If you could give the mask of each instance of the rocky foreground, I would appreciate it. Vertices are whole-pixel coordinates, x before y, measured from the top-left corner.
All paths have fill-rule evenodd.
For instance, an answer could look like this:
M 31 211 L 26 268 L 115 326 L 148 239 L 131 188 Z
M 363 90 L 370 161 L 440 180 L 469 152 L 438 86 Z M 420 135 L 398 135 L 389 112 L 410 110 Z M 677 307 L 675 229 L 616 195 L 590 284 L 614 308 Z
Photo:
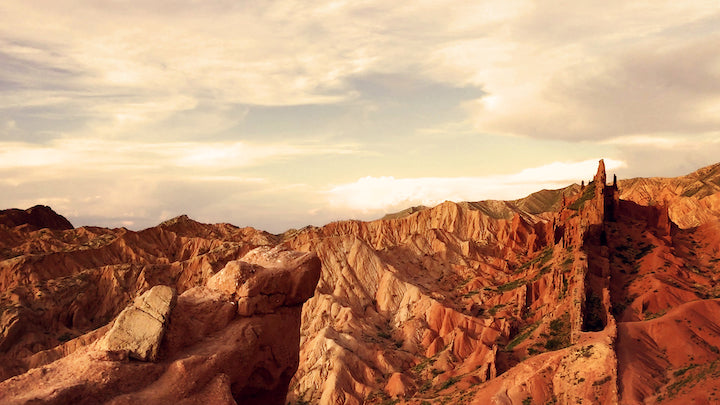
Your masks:
M 568 404 L 713 403 L 720 394 L 720 289 L 720 163 L 675 179 L 634 179 L 608 183 L 603 163 L 590 184 L 542 191 L 517 201 L 447 202 L 433 208 L 415 207 L 374 222 L 344 221 L 274 235 L 224 224 L 204 225 L 182 216 L 142 232 L 87 227 L 75 229 L 45 207 L 0 213 L 0 380 L 0 403 L 23 403 L 38 399 L 53 403 L 145 402 L 337 404 L 386 403 Z M 150 322 L 158 333 L 145 333 Z M 161 308 L 148 310 L 151 301 Z
M 128 404 L 146 403 L 269 404 L 284 402 L 292 376 L 298 368 L 301 306 L 313 293 L 320 274 L 320 262 L 315 255 L 271 247 L 270 235 L 224 225 L 202 225 L 182 217 L 136 234 L 123 229 L 37 229 L 36 223 L 3 228 L 4 259 L 0 264 L 2 317 L 0 371 L 5 381 L 0 384 L 0 403 L 94 404 L 99 403 Z M 37 207 L 32 210 L 48 213 L 48 208 Z

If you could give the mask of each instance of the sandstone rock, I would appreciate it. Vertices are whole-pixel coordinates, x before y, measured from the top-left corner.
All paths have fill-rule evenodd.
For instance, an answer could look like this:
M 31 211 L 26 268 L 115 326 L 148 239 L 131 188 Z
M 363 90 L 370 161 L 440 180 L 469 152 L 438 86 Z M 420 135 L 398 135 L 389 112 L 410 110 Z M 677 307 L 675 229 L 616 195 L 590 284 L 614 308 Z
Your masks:
M 137 298 L 134 303 L 121 312 L 115 321 L 113 326 L 99 343 L 99 349 L 107 351 L 127 351 L 131 357 L 141 360 L 157 361 L 159 347 L 164 334 L 171 311 L 175 304 L 177 293 L 169 286 L 155 286 Z
M 520 200 L 452 203 L 402 213 L 377 221 L 338 221 L 322 227 L 309 227 L 277 236 L 224 224 L 206 226 L 183 216 L 141 232 L 87 228 L 59 231 L 30 226 L 0 227 L 0 306 L 7 337 L 0 341 L 0 375 L 23 374 L 0 384 L 0 403 L 23 403 L 34 399 L 56 404 L 108 398 L 115 403 L 148 402 L 281 403 L 290 380 L 287 403 L 374 404 L 396 399 L 398 403 L 644 403 L 701 403 L 720 383 L 709 377 L 720 360 L 715 320 L 720 240 L 720 164 L 677 179 L 642 179 L 606 185 L 607 177 L 601 165 L 592 184 L 542 191 Z M 180 293 L 156 363 L 128 361 L 122 352 L 103 352 L 94 347 L 92 331 L 106 324 L 139 292 L 159 284 L 174 286 Z M 677 340 L 691 343 L 670 347 Z
M 416 387 L 414 381 L 409 377 L 401 373 L 393 373 L 390 377 L 384 389 L 388 396 L 395 398 L 408 396 L 412 395 L 415 391 Z
M 246 264 L 238 262 L 226 267 L 224 275 L 208 281 L 214 288 L 203 285 L 188 289 L 176 298 L 174 290 L 167 286 L 156 286 L 137 298 L 118 318 L 106 336 L 95 343 L 83 346 L 51 363 L 0 383 L 0 403 L 18 404 L 36 401 L 50 404 L 83 403 L 131 404 L 143 403 L 284 404 L 290 380 L 297 368 L 300 333 L 301 305 L 311 295 L 320 273 L 320 263 L 313 254 L 298 254 L 280 248 L 265 252 L 256 252 L 252 257 L 257 261 L 272 261 L 274 267 L 269 269 L 252 264 L 253 271 L 243 282 L 261 286 L 260 291 L 270 297 L 277 295 L 292 296 L 291 300 L 284 300 L 270 312 L 249 312 L 240 317 L 236 313 L 236 296 L 222 290 L 224 277 L 234 268 L 247 268 Z M 153 359 L 156 353 L 163 353 L 153 362 L 126 361 L 128 351 L 131 356 Z M 164 339 L 155 333 L 162 324 L 167 324 Z M 154 342 L 160 341 L 159 350 Z M 252 281 L 258 277 L 265 281 Z
M 241 260 L 229 262 L 222 270 L 208 280 L 208 287 L 220 291 L 237 299 L 238 313 L 244 316 L 249 316 L 255 313 L 271 313 L 280 306 L 292 306 L 303 302 L 314 293 L 315 286 L 320 275 L 320 261 L 315 255 L 291 251 L 281 248 L 268 248 L 262 247 L 249 252 Z M 294 272 L 287 272 L 286 268 L 296 268 Z
M 716 202 L 720 201 L 720 163 L 718 163 L 698 170 L 685 176 L 673 178 L 640 178 L 620 180 L 618 184 L 621 199 L 632 201 L 640 205 L 646 206 L 663 205 L 668 208 L 670 219 L 678 226 L 683 229 L 691 228 L 716 219 L 720 216 L 720 205 Z

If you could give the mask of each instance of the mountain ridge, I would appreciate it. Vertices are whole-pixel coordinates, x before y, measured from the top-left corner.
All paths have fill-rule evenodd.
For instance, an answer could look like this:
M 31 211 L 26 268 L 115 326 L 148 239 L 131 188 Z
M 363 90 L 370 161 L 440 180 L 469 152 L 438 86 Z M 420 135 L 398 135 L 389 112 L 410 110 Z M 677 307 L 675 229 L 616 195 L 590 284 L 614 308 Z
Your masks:
M 230 263 L 261 247 L 316 254 L 322 267 L 314 294 L 301 309 L 297 371 L 290 381 L 286 403 L 480 403 L 620 403 L 686 403 L 699 395 L 700 388 L 712 393 L 720 388 L 711 378 L 720 366 L 719 337 L 707 331 L 720 330 L 717 283 L 720 279 L 720 214 L 716 204 L 720 163 L 679 178 L 644 181 L 633 179 L 608 184 L 602 160 L 591 183 L 541 191 L 511 202 L 446 202 L 433 207 L 412 207 L 403 214 L 373 221 L 337 221 L 321 227 L 307 227 L 277 235 L 227 224 L 204 225 L 183 215 L 139 232 L 88 227 L 60 230 L 0 225 L 0 291 L 10 292 L 0 295 L 0 353 L 3 377 L 23 375 L 88 346 L 105 333 L 104 326 L 137 294 L 153 285 L 172 284 L 182 293 L 202 285 Z M 691 345 L 669 345 L 672 339 L 691 339 Z M 94 309 L 87 309 L 93 299 L 102 303 Z M 57 341 L 68 334 L 68 342 Z

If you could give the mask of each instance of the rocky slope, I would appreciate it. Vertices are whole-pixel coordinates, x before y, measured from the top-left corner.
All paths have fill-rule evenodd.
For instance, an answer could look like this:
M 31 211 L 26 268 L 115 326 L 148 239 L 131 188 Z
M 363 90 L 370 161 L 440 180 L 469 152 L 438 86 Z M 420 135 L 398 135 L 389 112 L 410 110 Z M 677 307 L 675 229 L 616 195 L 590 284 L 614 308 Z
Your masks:
M 720 275 L 720 164 L 675 179 L 631 179 L 609 184 L 602 161 L 590 184 L 542 191 L 516 201 L 446 202 L 435 207 L 414 207 L 376 221 L 342 221 L 276 235 L 225 224 L 204 225 L 182 216 L 141 232 L 87 227 L 70 230 L 47 218 L 37 224 L 25 219 L 0 222 L 0 379 L 0 392 L 11 392 L 13 402 L 24 402 L 33 384 L 42 381 L 48 400 L 71 402 L 89 395 L 118 403 L 140 400 L 148 402 L 211 401 L 230 404 L 242 395 L 245 401 L 283 401 L 279 394 L 289 385 L 287 404 L 429 403 L 526 404 L 620 404 L 716 402 L 720 372 Z M 107 336 L 123 308 L 143 305 L 137 296 L 157 285 L 171 286 L 178 294 L 154 362 L 138 361 L 137 357 L 153 358 L 153 345 L 113 350 Z M 323 264 L 314 295 L 303 306 L 299 325 L 301 298 L 311 296 L 310 282 L 294 279 L 314 256 Z M 118 382 L 143 369 L 151 376 L 118 389 Z M 278 255 L 286 255 L 285 277 L 274 269 Z M 299 346 L 299 354 L 277 353 L 275 347 Z M 190 386 L 171 395 L 169 386 Z M 239 338 L 249 345 L 244 349 L 231 343 Z M 288 365 L 268 367 L 268 351 L 274 362 Z M 285 279 L 305 292 L 282 286 Z M 63 386 L 62 370 L 73 370 Z M 244 364 L 261 364 L 255 370 Z
M 687 228 L 696 227 L 720 216 L 720 163 L 697 170 L 697 171 L 688 175 L 676 178 L 637 178 L 620 181 L 620 198 L 632 201 L 642 205 L 664 205 L 668 207 L 671 220 L 681 228 Z
M 720 323 L 714 297 L 720 248 L 718 215 L 692 214 L 705 224 L 698 228 L 682 229 L 674 224 L 666 207 L 621 200 L 623 194 L 637 200 L 638 191 L 623 191 L 623 183 L 608 186 L 603 163 L 589 186 L 542 192 L 513 202 L 445 203 L 432 208 L 419 207 L 372 222 L 344 221 L 287 235 L 283 243 L 297 250 L 316 252 L 323 262 L 323 273 L 315 295 L 303 308 L 301 362 L 287 403 L 497 403 L 501 404 L 554 403 L 682 403 L 702 389 L 716 388 L 710 377 L 720 373 L 715 363 L 720 357 L 715 351 Z M 700 199 L 713 195 L 711 183 L 695 190 Z M 691 345 L 680 350 L 672 339 L 690 339 Z M 699 320 L 700 304 L 709 315 Z
M 0 403 L 137 403 L 284 403 L 290 379 L 298 367 L 298 348 L 302 302 L 312 296 L 320 274 L 320 263 L 315 255 L 274 248 L 274 236 L 248 228 L 242 229 L 227 225 L 205 225 L 180 217 L 139 233 L 120 229 L 83 228 L 75 229 L 37 229 L 35 223 L 0 225 L 4 250 L 0 268 L 0 371 Z

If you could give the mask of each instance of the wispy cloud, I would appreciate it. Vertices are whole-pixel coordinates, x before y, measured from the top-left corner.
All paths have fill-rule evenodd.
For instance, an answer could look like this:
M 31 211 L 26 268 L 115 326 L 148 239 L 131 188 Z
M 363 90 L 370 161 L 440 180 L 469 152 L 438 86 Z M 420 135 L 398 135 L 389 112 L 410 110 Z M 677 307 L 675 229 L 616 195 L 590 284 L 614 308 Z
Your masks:
M 720 44 L 720 16 L 713 4 L 701 0 L 678 3 L 646 1 L 565 4 L 561 2 L 493 1 L 475 5 L 463 1 L 419 2 L 393 8 L 382 2 L 304 2 L 301 6 L 291 1 L 228 3 L 224 2 L 138 3 L 135 7 L 87 0 L 73 0 L 71 14 L 65 1 L 5 2 L 0 6 L 0 48 L 8 63 L 0 78 L 8 84 L 0 96 L 0 107 L 65 105 L 65 111 L 89 122 L 86 134 L 158 136 L 143 125 L 160 122 L 213 101 L 216 119 L 222 115 L 226 129 L 238 121 L 221 111 L 233 105 L 275 106 L 336 104 L 356 99 L 365 88 L 358 88 L 355 78 L 374 74 L 399 79 L 410 75 L 429 83 L 444 83 L 454 88 L 469 86 L 485 89 L 485 94 L 463 105 L 478 131 L 545 138 L 578 139 L 707 130 L 720 125 L 720 74 L 716 68 L 720 58 L 715 50 Z M 415 98 L 433 97 L 427 91 Z
M 344 207 L 354 211 L 366 212 L 382 210 L 386 211 L 419 204 L 432 206 L 446 200 L 459 201 L 472 201 L 490 199 L 498 199 L 505 200 L 519 198 L 535 191 L 545 188 L 559 188 L 584 179 L 591 179 L 597 169 L 598 159 L 576 162 L 555 162 L 533 168 L 529 168 L 513 174 L 479 177 L 452 177 L 448 178 L 434 177 L 415 178 L 373 177 L 365 177 L 354 182 L 335 186 L 327 191 L 329 204 L 336 207 Z M 612 159 L 605 159 L 607 171 L 624 167 L 627 163 Z
M 122 170 L 140 171 L 151 166 L 158 167 L 185 168 L 216 170 L 257 166 L 292 157 L 319 155 L 353 154 L 358 152 L 355 145 L 314 145 L 285 143 L 279 144 L 261 144 L 242 142 L 194 142 L 144 143 L 97 139 L 61 139 L 52 141 L 46 145 L 38 145 L 16 142 L 8 142 L 0 143 L 0 169 L 43 167 L 59 173 L 75 170 L 86 170 L 91 167 L 95 172 Z
M 701 1 L 679 4 L 648 2 L 611 2 L 598 3 L 577 2 L 571 5 L 555 2 L 524 8 L 506 21 L 506 27 L 485 38 L 463 39 L 434 52 L 439 71 L 455 71 L 457 77 L 469 77 L 472 83 L 482 83 L 488 95 L 465 104 L 478 130 L 494 133 L 553 139 L 581 140 L 660 133 L 670 136 L 682 136 L 688 132 L 713 130 L 720 122 L 717 112 L 720 107 L 720 72 L 717 68 L 720 56 L 713 51 L 720 43 L 720 13 L 706 2 Z
M 716 132 L 710 132 L 683 136 L 658 134 L 648 135 L 637 135 L 611 138 L 601 141 L 602 144 L 626 146 L 639 147 L 643 146 L 658 149 L 669 150 L 677 148 L 703 148 L 712 145 L 720 144 L 720 133 Z

